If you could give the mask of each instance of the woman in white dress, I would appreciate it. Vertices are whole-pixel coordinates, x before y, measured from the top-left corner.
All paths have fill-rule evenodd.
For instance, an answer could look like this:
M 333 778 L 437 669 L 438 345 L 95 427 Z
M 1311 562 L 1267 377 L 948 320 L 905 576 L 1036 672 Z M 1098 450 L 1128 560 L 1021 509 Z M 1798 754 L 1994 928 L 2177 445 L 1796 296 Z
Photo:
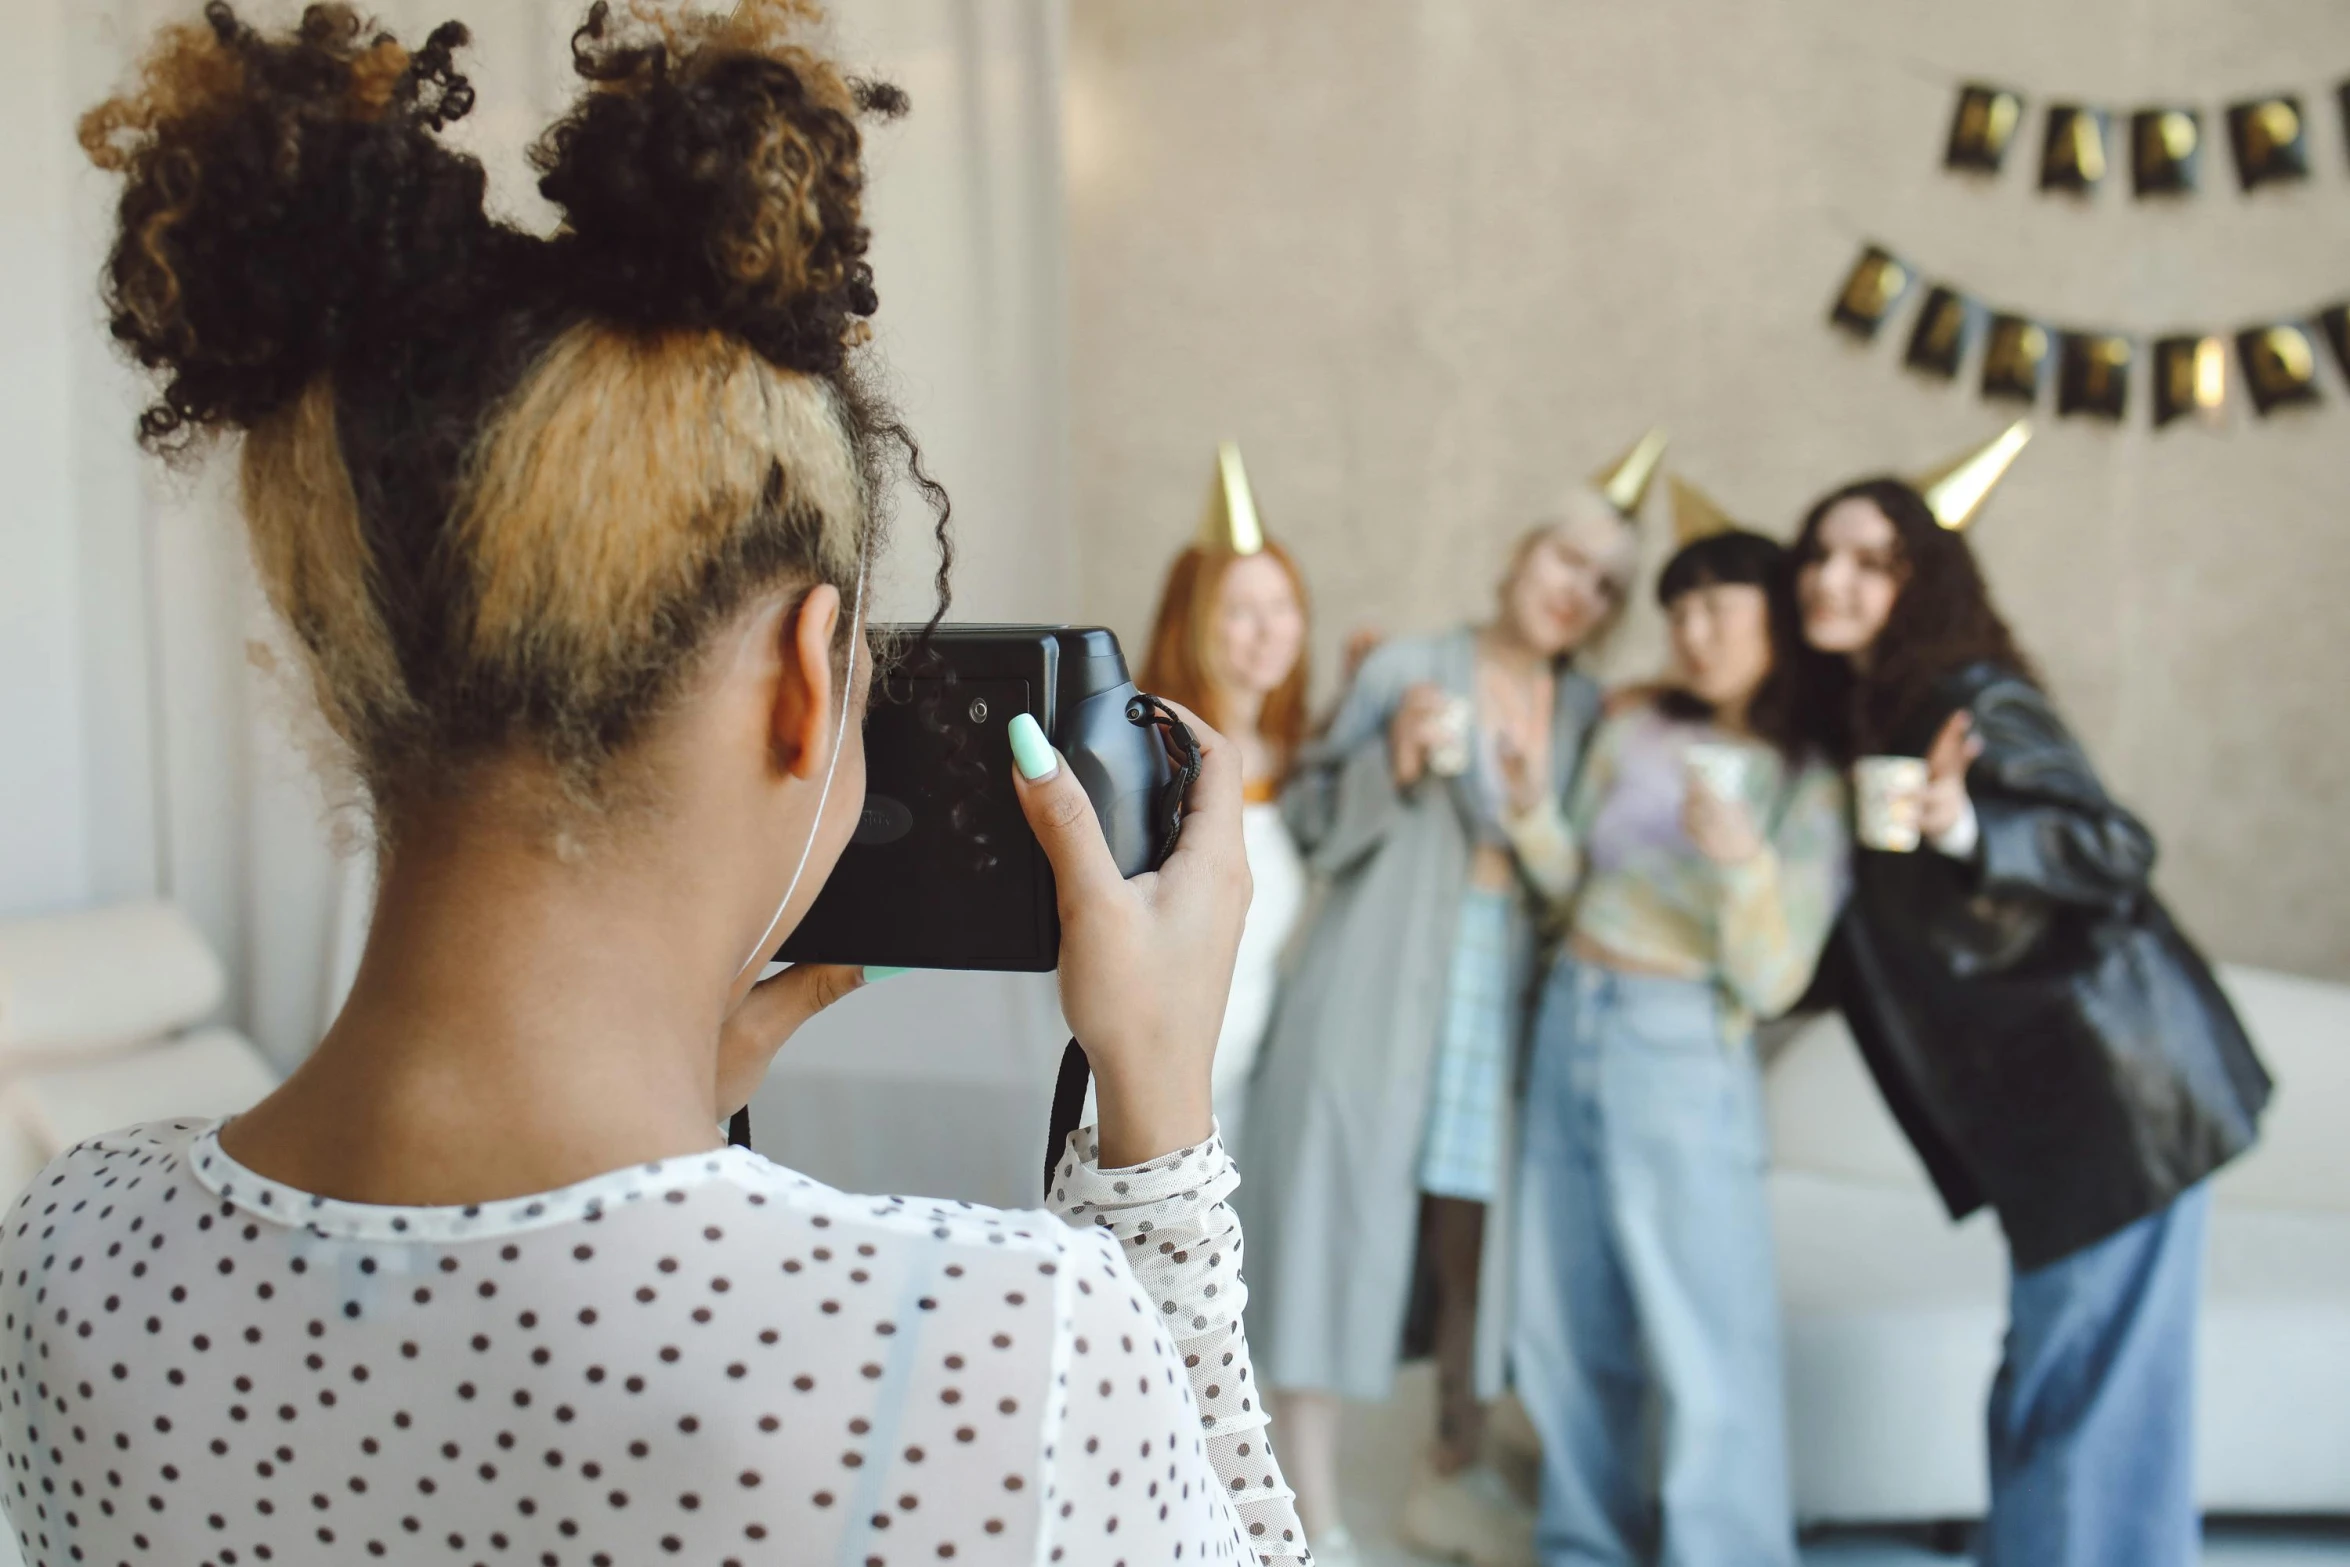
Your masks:
M 1212 1133 L 1210 1060 L 1246 906 L 1237 758 L 1212 730 L 1178 847 L 1149 880 L 1121 881 L 1078 780 L 1025 712 L 998 758 L 1057 872 L 1062 1006 L 1102 1085 L 1099 1125 L 1069 1139 L 1043 1213 L 836 1192 L 725 1141 L 719 1129 L 799 1022 L 861 982 L 854 970 L 803 966 L 757 981 L 842 854 L 864 805 L 865 595 L 893 458 L 913 442 L 870 389 L 859 116 L 904 102 L 823 59 L 801 0 L 744 0 L 726 14 L 596 5 L 572 44 L 587 90 L 531 154 L 565 222 L 551 238 L 505 225 L 483 206 L 483 169 L 440 135 L 471 104 L 451 23 L 411 50 L 340 5 L 311 5 L 293 30 L 256 31 L 218 0 L 159 37 L 134 86 L 84 119 L 83 143 L 123 189 L 104 290 L 113 333 L 160 383 L 140 425 L 150 446 L 234 440 L 257 571 L 366 794 L 381 845 L 374 916 L 350 1000 L 298 1072 L 231 1122 L 161 1122 L 89 1139 L 54 1160 L 0 1228 L 0 1501 L 28 1567 L 74 1562 L 700 1564 L 1225 1562 L 1305 1556 L 1248 1362 L 1231 1164 Z
M 1243 834 L 1254 888 L 1214 1062 L 1214 1102 L 1224 1142 L 1245 1159 L 1242 1125 L 1249 1079 L 1271 1018 L 1283 956 L 1304 905 L 1307 883 L 1302 858 L 1278 806 L 1279 790 L 1306 732 L 1308 609 L 1303 577 L 1291 555 L 1264 534 L 1238 449 L 1228 442 L 1219 448 L 1218 471 L 1198 537 L 1171 565 L 1159 602 L 1139 683 L 1202 714 L 1235 746 L 1242 760 L 1244 783 Z

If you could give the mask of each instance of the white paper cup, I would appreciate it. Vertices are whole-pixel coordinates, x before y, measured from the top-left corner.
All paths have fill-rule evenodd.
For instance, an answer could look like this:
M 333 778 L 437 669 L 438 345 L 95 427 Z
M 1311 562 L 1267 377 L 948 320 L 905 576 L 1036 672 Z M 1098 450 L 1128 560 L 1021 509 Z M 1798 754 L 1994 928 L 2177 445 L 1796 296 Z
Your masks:
M 1433 736 L 1427 752 L 1427 769 L 1437 776 L 1449 778 L 1463 776 L 1470 767 L 1472 733 L 1475 720 L 1474 705 L 1468 697 L 1449 694 L 1435 714 L 1431 725 Z
M 1920 820 L 1923 794 L 1930 774 L 1923 758 L 1900 756 L 1866 756 L 1855 761 L 1856 834 L 1863 847 L 1890 852 L 1915 852 L 1921 841 Z
M 1687 774 L 1724 802 L 1739 803 L 1745 801 L 1748 782 L 1757 757 L 1746 747 L 1716 742 L 1696 742 L 1686 749 L 1684 761 Z

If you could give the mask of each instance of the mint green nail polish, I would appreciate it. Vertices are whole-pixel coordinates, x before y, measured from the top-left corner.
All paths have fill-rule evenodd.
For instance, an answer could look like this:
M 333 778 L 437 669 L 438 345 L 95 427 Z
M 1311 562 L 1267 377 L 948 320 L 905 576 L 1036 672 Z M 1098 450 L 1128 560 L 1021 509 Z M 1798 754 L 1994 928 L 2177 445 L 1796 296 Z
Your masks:
M 877 965 L 866 965 L 861 969 L 863 983 L 872 984 L 913 971 L 909 968 L 900 966 Z
M 1050 777 L 1058 770 L 1059 760 L 1034 717 L 1026 712 L 1014 715 L 1007 728 L 1015 762 L 1022 776 L 1030 782 L 1040 782 Z

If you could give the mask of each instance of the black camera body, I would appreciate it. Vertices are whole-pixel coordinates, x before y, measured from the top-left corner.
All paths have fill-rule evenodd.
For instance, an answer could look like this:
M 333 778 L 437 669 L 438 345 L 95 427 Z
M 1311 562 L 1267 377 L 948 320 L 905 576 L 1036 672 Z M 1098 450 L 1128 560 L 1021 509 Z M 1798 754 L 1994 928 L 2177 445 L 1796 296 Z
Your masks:
M 1017 713 L 1032 713 L 1088 794 L 1122 875 L 1153 869 L 1171 845 L 1182 779 L 1144 711 L 1114 634 L 1104 628 L 947 624 L 921 639 L 919 626 L 876 626 L 878 641 L 908 645 L 913 654 L 876 679 L 864 725 L 868 788 L 859 827 L 809 911 L 776 955 L 782 961 L 1001 971 L 1049 971 L 1058 964 L 1059 926 L 1053 874 L 1013 794 L 1008 724 Z

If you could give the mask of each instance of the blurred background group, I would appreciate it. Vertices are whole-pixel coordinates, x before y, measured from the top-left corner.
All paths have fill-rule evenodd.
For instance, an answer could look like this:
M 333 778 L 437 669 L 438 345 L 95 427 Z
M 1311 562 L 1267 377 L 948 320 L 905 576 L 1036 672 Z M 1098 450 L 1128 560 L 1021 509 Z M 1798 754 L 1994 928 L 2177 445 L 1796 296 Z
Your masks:
M 1483 617 L 1518 536 L 1649 426 L 1672 431 L 1666 467 L 1747 525 L 1787 541 L 1811 500 L 1854 474 L 1921 471 L 2029 414 L 2040 433 L 1968 536 L 1996 596 L 2107 783 L 2155 832 L 2161 895 L 2211 955 L 2280 1086 L 2261 1150 L 2221 1180 L 2214 1217 L 2200 1438 L 2205 1506 L 2295 1528 L 2241 1531 L 2230 1548 L 2350 1560 L 2350 1369 L 2350 1164 L 2333 1133 L 2350 1108 L 2350 752 L 2338 648 L 2350 586 L 2343 447 L 2350 407 L 2350 13 L 2322 0 L 1864 5 L 1854 0 L 1195 0 L 840 0 L 845 52 L 906 87 L 915 112 L 871 135 L 879 335 L 898 397 L 956 505 L 956 618 L 1106 623 L 1139 664 L 1170 562 L 1193 537 L 1224 440 L 1246 452 L 1252 505 L 1310 595 L 1311 712 L 1335 700 L 1356 632 L 1421 633 Z M 108 193 L 71 134 L 155 25 L 190 8 L 163 0 L 11 0 L 18 86 L 0 102 L 0 454 L 12 515 L 0 541 L 0 1177 L 13 1192 L 62 1142 L 151 1112 L 235 1108 L 293 1065 L 341 1001 L 370 892 L 359 816 L 313 781 L 315 730 L 254 585 L 222 470 L 164 474 L 135 454 L 136 382 L 113 358 L 93 292 Z M 1808 1525 L 1934 1526 L 1981 1512 L 1980 1412 L 2002 1314 L 1999 1240 L 1980 1219 L 1955 1231 L 1832 1022 L 1779 1047 L 1765 1079 L 1798 1518 Z M 795 1042 L 756 1104 L 762 1151 L 840 1185 L 1028 1205 L 1058 1027 L 1048 981 L 918 974 L 857 998 Z M 512 212 L 541 214 L 519 147 L 569 91 L 570 0 L 385 1 L 372 10 L 406 33 L 464 14 L 482 107 L 456 128 Z M 1429 1427 L 1430 1378 L 1408 1374 L 1394 1407 L 1349 1426 L 1343 1482 L 1376 1556 Z M 1637 517 L 1643 566 L 1624 623 L 1585 666 L 1604 680 L 1654 676 L 1666 650 L 1649 583 L 1675 541 L 1662 489 Z M 927 602 L 927 534 L 909 523 L 883 564 L 882 613 Z

